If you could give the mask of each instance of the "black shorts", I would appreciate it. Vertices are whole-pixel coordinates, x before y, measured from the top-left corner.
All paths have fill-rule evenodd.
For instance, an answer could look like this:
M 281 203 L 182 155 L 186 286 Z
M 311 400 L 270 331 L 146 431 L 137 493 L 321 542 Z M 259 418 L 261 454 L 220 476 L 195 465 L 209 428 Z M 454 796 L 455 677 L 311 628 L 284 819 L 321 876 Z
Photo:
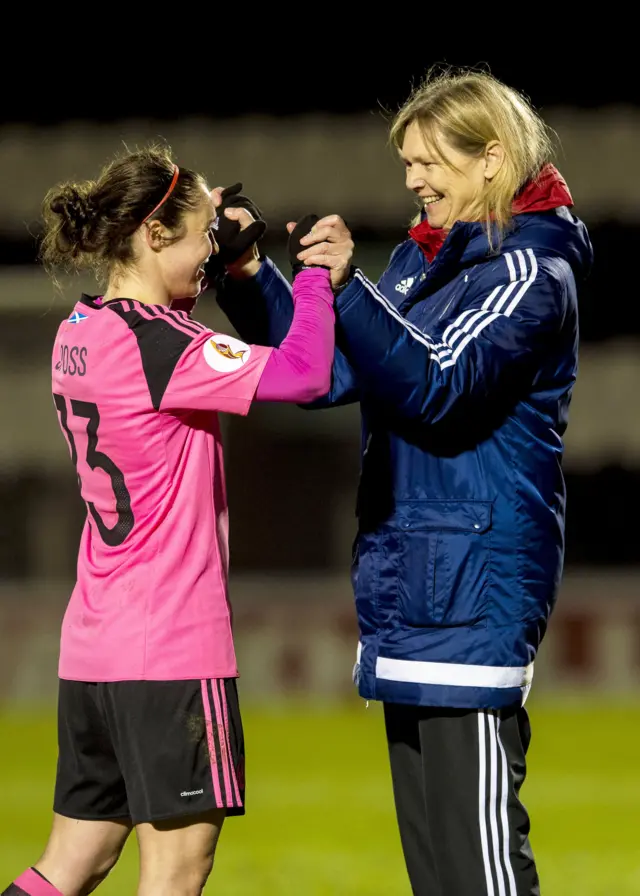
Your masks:
M 171 681 L 132 681 L 91 683 L 63 680 L 59 682 L 58 724 L 59 755 L 53 811 L 67 817 L 89 820 L 129 819 L 138 824 L 225 808 L 227 815 L 244 815 L 244 740 L 235 679 Z

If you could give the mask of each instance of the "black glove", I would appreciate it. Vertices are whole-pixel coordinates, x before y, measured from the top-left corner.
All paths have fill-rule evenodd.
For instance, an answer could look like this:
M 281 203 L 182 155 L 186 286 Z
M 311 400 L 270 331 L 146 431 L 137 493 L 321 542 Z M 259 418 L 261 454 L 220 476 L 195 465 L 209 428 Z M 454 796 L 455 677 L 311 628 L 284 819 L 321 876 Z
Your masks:
M 242 183 L 237 183 L 224 189 L 221 194 L 222 204 L 217 207 L 217 217 L 213 227 L 213 231 L 219 250 L 216 258 L 219 264 L 224 265 L 231 264 L 239 258 L 255 243 L 263 237 L 267 229 L 266 223 L 263 219 L 260 209 L 247 197 L 240 193 L 242 189 Z M 255 220 L 244 230 L 240 230 L 240 224 L 236 221 L 229 220 L 223 212 L 228 208 L 245 208 Z
M 308 234 L 312 227 L 319 221 L 319 216 L 312 214 L 308 214 L 299 220 L 294 229 L 289 236 L 288 243 L 288 247 L 289 257 L 292 269 L 293 278 L 302 270 L 306 267 L 316 267 L 313 265 L 309 266 L 297 258 L 298 253 L 309 248 L 300 244 L 300 239 Z

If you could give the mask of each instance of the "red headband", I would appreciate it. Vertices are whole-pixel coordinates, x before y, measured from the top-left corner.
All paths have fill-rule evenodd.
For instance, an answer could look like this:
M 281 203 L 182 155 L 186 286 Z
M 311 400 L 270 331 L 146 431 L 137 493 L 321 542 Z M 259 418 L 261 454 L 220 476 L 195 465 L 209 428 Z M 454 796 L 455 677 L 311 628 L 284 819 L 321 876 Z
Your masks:
M 148 220 L 160 209 L 170 196 L 176 184 L 179 174 L 179 170 L 178 166 L 174 164 L 174 171 L 171 183 L 168 190 L 160 201 L 150 213 L 143 219 L 142 224 L 143 224 Z

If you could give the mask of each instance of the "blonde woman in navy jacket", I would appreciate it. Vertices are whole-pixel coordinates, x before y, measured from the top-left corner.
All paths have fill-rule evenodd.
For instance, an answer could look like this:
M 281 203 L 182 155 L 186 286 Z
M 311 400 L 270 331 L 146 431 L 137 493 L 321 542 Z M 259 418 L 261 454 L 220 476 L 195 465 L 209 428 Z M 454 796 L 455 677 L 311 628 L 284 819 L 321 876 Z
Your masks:
M 302 261 L 332 266 L 337 308 L 337 343 L 331 392 L 314 407 L 359 402 L 362 412 L 363 452 L 352 579 L 360 632 L 355 678 L 362 697 L 383 701 L 396 807 L 407 867 L 415 894 L 437 896 L 534 896 L 540 889 L 528 837 L 529 817 L 519 797 L 530 733 L 524 702 L 532 683 L 534 660 L 556 599 L 564 552 L 565 489 L 562 471 L 563 439 L 577 366 L 578 332 L 577 290 L 592 262 L 587 228 L 571 213 L 572 199 L 564 179 L 549 162 L 550 144 L 545 125 L 522 96 L 488 75 L 465 72 L 431 79 L 410 98 L 397 116 L 390 133 L 406 169 L 406 185 L 420 200 L 420 219 L 395 251 L 377 285 L 349 265 L 353 243 L 342 219 L 330 215 L 313 228 Z M 261 258 L 254 246 L 219 282 L 218 300 L 243 338 L 280 344 L 292 316 L 291 289 L 269 259 Z M 245 227 L 246 211 L 235 208 L 228 215 Z

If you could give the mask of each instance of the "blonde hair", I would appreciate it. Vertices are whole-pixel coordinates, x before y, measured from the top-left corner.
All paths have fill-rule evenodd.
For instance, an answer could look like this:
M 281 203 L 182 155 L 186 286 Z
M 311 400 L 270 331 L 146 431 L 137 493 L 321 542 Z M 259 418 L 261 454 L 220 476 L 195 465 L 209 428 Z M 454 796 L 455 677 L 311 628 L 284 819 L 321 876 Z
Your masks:
M 524 96 L 487 73 L 468 70 L 448 70 L 438 74 L 431 72 L 420 86 L 415 90 L 396 115 L 391 127 L 390 139 L 397 149 L 401 149 L 407 128 L 413 123 L 417 123 L 426 142 L 444 164 L 450 165 L 437 141 L 440 135 L 457 150 L 471 156 L 481 157 L 490 143 L 498 141 L 504 149 L 505 157 L 500 169 L 486 186 L 475 209 L 476 217 L 485 224 L 491 248 L 500 243 L 511 222 L 513 199 L 522 187 L 537 176 L 544 165 L 550 160 L 553 150 L 552 133 Z

